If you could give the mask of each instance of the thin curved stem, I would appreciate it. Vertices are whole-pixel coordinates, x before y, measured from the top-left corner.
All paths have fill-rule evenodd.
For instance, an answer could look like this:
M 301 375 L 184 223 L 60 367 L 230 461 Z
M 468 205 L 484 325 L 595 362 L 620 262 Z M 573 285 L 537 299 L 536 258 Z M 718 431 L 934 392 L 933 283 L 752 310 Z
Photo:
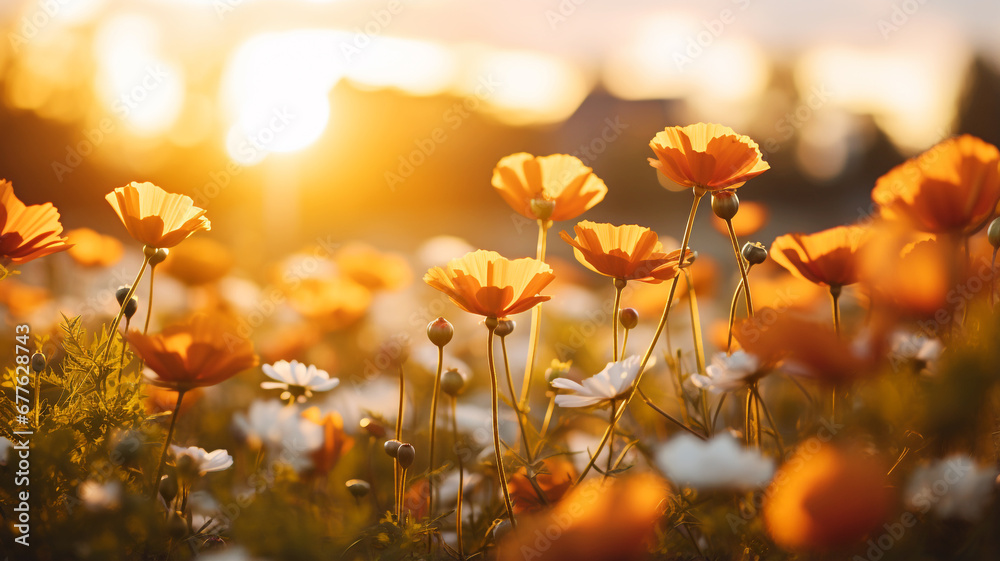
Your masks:
M 511 500 L 507 484 L 498 426 L 499 421 L 498 410 L 498 403 L 499 399 L 498 384 L 494 355 L 494 337 L 496 325 L 496 318 L 487 318 L 488 334 L 487 348 L 489 369 L 491 378 L 491 398 L 493 433 L 493 441 L 495 449 L 495 458 L 497 465 L 499 482 L 503 493 L 507 514 L 512 526 L 516 527 Z
M 730 309 L 728 327 L 727 354 L 731 354 L 731 349 L 733 337 L 733 329 L 735 321 L 735 317 L 740 295 L 744 291 L 745 286 L 741 277 L 741 279 L 732 298 Z M 754 265 L 751 263 L 747 265 L 747 276 Z
M 832 302 L 832 314 L 835 331 L 838 336 L 840 335 L 841 325 L 839 303 L 839 299 L 842 291 L 842 287 L 838 285 L 830 285 L 830 291 Z
M 692 429 L 665 411 L 654 404 L 644 393 L 641 388 L 637 390 L 640 397 L 649 407 L 669 421 L 680 428 L 702 440 L 707 440 L 707 437 Z
M 624 333 L 623 338 L 620 354 L 621 358 L 626 356 L 625 352 L 627 347 L 628 338 L 629 338 L 630 329 L 624 329 Z
M 775 438 L 775 442 L 778 447 L 779 458 L 784 458 L 784 448 L 783 441 L 776 424 L 769 410 L 761 396 L 759 391 L 759 387 L 755 384 L 752 389 L 755 393 L 755 398 L 763 411 L 770 427 L 771 427 Z
M 528 400 L 538 342 L 540 334 L 541 316 L 541 303 L 532 308 L 531 324 L 530 329 L 528 351 L 526 360 L 525 373 L 522 384 L 520 398 L 518 402 L 520 409 L 524 410 Z M 547 241 L 547 232 L 552 222 L 547 220 L 538 220 L 539 229 L 536 256 L 537 260 L 544 261 L 546 253 Z
M 443 363 L 443 346 L 438 346 L 438 355 L 436 371 L 433 388 L 433 392 L 431 406 L 429 437 L 429 456 L 428 479 L 428 517 L 433 519 L 434 511 L 434 476 L 432 473 L 436 467 L 434 462 L 435 452 L 436 418 Z M 428 548 L 431 548 L 432 540 L 429 540 Z
M 155 499 L 159 490 L 159 485 L 162 474 L 165 461 L 173 435 L 179 411 L 185 391 L 178 391 L 178 396 L 169 427 L 167 435 L 152 485 L 152 490 L 150 499 Z
M 607 445 L 608 449 L 608 456 L 607 467 L 604 476 L 605 480 L 608 477 L 613 465 L 614 456 L 613 451 L 614 435 L 616 416 L 615 400 L 613 398 L 610 403 L 609 414 L 609 429 L 612 433 Z
M 706 371 L 704 347 L 696 294 L 691 273 L 687 268 L 682 269 L 685 276 L 688 290 L 688 298 L 692 329 L 692 332 L 697 368 L 700 375 L 707 376 Z M 710 424 L 711 420 L 707 394 L 704 390 L 700 390 L 700 400 L 706 433 L 710 438 L 713 432 L 713 428 Z
M 616 419 L 620 419 L 637 390 L 646 366 L 654 351 L 656 344 L 666 325 L 669 313 L 679 280 L 679 273 L 673 279 L 661 317 L 652 339 L 641 361 L 637 375 L 628 394 L 618 407 L 616 414 Z M 703 189 L 695 188 L 693 201 L 682 242 L 679 263 L 683 264 L 685 260 L 694 220 L 698 206 L 705 193 Z M 593 467 L 598 455 L 606 444 L 611 435 L 610 430 L 606 430 L 596 450 L 577 479 L 577 483 L 581 482 Z
M 460 561 L 464 561 L 464 552 L 462 522 L 462 512 L 464 489 L 464 468 L 462 456 L 460 452 L 457 457 L 459 480 L 456 509 L 456 526 L 458 553 Z M 454 442 L 458 442 L 459 435 L 457 421 L 457 398 L 451 395 L 451 416 Z
M 554 411 L 555 397 L 555 392 L 552 392 L 549 401 L 544 418 L 542 427 L 539 436 L 539 440 L 544 440 L 551 422 L 552 415 Z
M 404 411 L 405 393 L 405 384 L 403 368 L 401 362 L 398 367 L 399 381 L 399 399 L 397 417 L 395 428 L 395 436 L 396 440 L 402 443 L 402 431 Z M 394 508 L 397 520 L 401 522 L 402 510 L 402 475 L 403 471 L 397 459 L 394 459 L 394 474 L 396 481 L 394 482 L 395 500 L 395 506 Z
M 743 284 L 745 288 L 744 291 L 748 317 L 753 318 L 754 314 L 752 303 L 751 292 L 747 275 L 748 269 L 741 253 L 737 236 L 731 219 L 727 219 L 726 222 L 735 255 L 741 275 Z
M 747 393 L 747 397 L 745 407 L 745 440 L 748 447 L 752 446 L 753 442 L 752 417 L 754 393 L 751 388 L 748 388 Z
M 515 411 L 519 426 L 522 442 L 524 446 L 526 458 L 531 462 L 533 460 L 532 455 L 532 451 L 529 445 L 525 428 L 525 421 L 521 409 L 518 404 L 508 360 L 508 355 L 505 341 L 505 337 L 500 337 L 503 359 L 507 382 L 511 397 L 511 404 Z
M 615 295 L 613 309 L 612 327 L 613 335 L 613 361 L 616 362 L 619 360 L 618 342 L 618 328 L 620 308 L 622 292 L 627 283 L 625 280 L 617 278 L 613 280 L 615 289 Z

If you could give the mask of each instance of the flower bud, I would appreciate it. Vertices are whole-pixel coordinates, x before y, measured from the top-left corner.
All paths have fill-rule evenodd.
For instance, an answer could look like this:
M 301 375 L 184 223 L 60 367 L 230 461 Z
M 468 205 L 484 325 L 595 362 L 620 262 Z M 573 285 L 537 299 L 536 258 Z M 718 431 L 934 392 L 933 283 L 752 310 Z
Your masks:
M 125 306 L 124 311 L 124 316 L 128 321 L 134 316 L 138 308 L 138 300 L 134 295 L 128 302 Z
M 169 250 L 165 248 L 157 248 L 152 254 L 149 259 L 149 264 L 154 267 L 159 264 L 163 262 L 167 257 L 169 253 Z
M 370 491 L 370 484 L 364 480 L 356 479 L 352 479 L 345 482 L 346 487 L 351 494 L 353 496 L 357 499 L 367 496 Z
M 623 328 L 627 330 L 630 330 L 636 327 L 639 319 L 637 310 L 633 308 L 622 308 L 619 313 L 619 321 Z
M 430 322 L 427 327 L 427 335 L 429 340 L 437 347 L 443 347 L 449 343 L 452 339 L 454 334 L 454 327 L 449 321 L 442 317 L 438 317 L 437 319 Z
M 31 360 L 30 362 L 31 368 L 35 373 L 39 373 L 45 370 L 46 366 L 46 357 L 40 352 L 36 352 L 31 356 Z
M 724 220 L 732 220 L 736 215 L 739 209 L 739 200 L 735 191 L 724 190 L 713 193 L 711 206 L 715 215 Z
M 410 443 L 404 443 L 399 446 L 396 454 L 397 460 L 402 468 L 405 469 L 409 468 L 412 464 L 415 458 L 415 449 Z
M 987 231 L 987 237 L 989 242 L 995 249 L 1000 247 L 1000 216 L 991 222 Z
M 515 326 L 516 328 L 516 324 L 513 320 L 506 318 L 499 320 L 497 327 L 495 331 L 495 334 L 501 337 L 505 337 L 514 331 Z
M 550 384 L 557 378 L 564 377 L 568 374 L 572 364 L 572 361 L 561 362 L 557 360 L 553 359 L 550 367 L 546 369 L 545 374 L 546 381 Z
M 384 450 L 387 455 L 396 459 L 398 450 L 402 443 L 400 441 L 393 439 L 394 440 L 389 440 L 384 443 Z
M 159 494 L 163 497 L 164 501 L 168 504 L 176 497 L 179 490 L 177 478 L 171 475 L 165 475 L 161 480 L 159 488 Z
M 538 220 L 547 221 L 552 215 L 555 208 L 556 202 L 552 200 L 548 200 L 541 198 L 535 198 L 530 201 L 530 207 L 533 214 Z
M 374 419 L 367 417 L 360 419 L 359 427 L 366 432 L 372 437 L 377 438 L 381 438 L 385 436 L 386 432 L 385 426 L 380 422 Z
M 754 265 L 763 263 L 767 258 L 768 254 L 766 249 L 760 242 L 747 242 L 742 248 L 741 253 L 744 259 L 746 259 L 749 264 Z
M 128 295 L 131 289 L 130 285 L 123 285 L 116 290 L 115 296 L 117 301 L 120 306 L 124 305 L 125 299 Z
M 460 395 L 463 391 L 466 383 L 465 377 L 456 369 L 450 369 L 442 373 L 441 382 L 441 390 L 453 397 Z

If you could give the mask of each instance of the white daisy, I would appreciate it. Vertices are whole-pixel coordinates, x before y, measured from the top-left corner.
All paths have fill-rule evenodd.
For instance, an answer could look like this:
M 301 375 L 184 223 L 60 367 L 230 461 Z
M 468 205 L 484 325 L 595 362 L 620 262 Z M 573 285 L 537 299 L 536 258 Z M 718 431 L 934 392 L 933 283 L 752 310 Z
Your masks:
M 587 407 L 595 405 L 606 405 L 612 401 L 624 398 L 630 388 L 638 373 L 641 360 L 639 356 L 633 355 L 621 361 L 609 363 L 601 372 L 583 380 L 581 384 L 565 378 L 558 378 L 552 381 L 552 387 L 571 391 L 571 394 L 560 394 L 555 397 L 555 403 L 562 407 Z
M 935 514 L 941 518 L 959 518 L 972 522 L 978 521 L 993 497 L 997 473 L 995 468 L 978 466 L 972 458 L 960 454 L 956 454 L 918 468 L 911 476 L 906 489 L 905 498 L 908 506 L 923 513 L 933 510 Z
M 773 459 L 763 457 L 756 451 L 742 448 L 733 436 L 723 432 L 706 442 L 687 434 L 678 435 L 656 453 L 656 463 L 668 478 L 676 483 L 698 489 L 707 489 L 718 488 L 744 490 L 766 486 L 774 474 L 775 464 Z
M 752 380 L 760 374 L 760 362 L 757 357 L 741 350 L 728 355 L 724 353 L 717 353 L 713 358 L 711 364 L 706 367 L 706 376 L 693 373 L 689 379 L 694 386 L 715 393 L 722 393 L 746 388 Z
M 315 423 L 303 418 L 297 406 L 285 406 L 278 400 L 257 400 L 251 404 L 246 415 L 238 412 L 234 417 L 234 425 L 239 435 L 243 437 L 252 448 L 265 448 L 271 457 L 289 464 L 298 471 L 311 467 L 310 453 L 317 449 L 323 442 L 323 428 Z
M 224 449 L 219 449 L 209 452 L 199 447 L 194 446 L 185 448 L 177 445 L 171 445 L 170 448 L 176 460 L 184 456 L 190 457 L 200 476 L 210 472 L 224 471 L 233 465 L 233 457 Z
M 897 368 L 900 362 L 914 361 L 926 365 L 928 371 L 933 373 L 937 361 L 940 357 L 944 349 L 943 343 L 939 339 L 916 334 L 911 334 L 904 332 L 896 332 L 891 339 L 891 350 L 889 356 L 893 367 Z
M 294 360 L 290 362 L 282 360 L 270 365 L 266 364 L 262 366 L 263 373 L 277 382 L 261 382 L 261 389 L 280 389 L 284 390 L 280 396 L 281 400 L 290 400 L 294 395 L 297 402 L 305 402 L 308 397 L 312 397 L 312 391 L 321 392 L 328 391 L 336 387 L 339 383 L 339 378 L 331 378 L 326 371 L 318 369 L 313 365 L 307 366 Z

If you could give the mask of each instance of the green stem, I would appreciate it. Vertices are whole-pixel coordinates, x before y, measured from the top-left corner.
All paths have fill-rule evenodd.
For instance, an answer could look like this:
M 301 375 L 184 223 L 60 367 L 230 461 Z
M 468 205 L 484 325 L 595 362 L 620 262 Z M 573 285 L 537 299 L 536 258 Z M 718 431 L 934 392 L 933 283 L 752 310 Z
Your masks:
M 511 404 L 515 411 L 519 426 L 522 442 L 524 446 L 526 458 L 530 461 L 533 461 L 531 449 L 528 442 L 527 433 L 525 429 L 525 421 L 521 409 L 518 404 L 511 373 L 509 365 L 507 350 L 505 340 L 505 336 L 499 338 L 500 339 L 506 377 L 511 397 Z
M 777 444 L 780 458 L 784 458 L 784 447 L 782 438 L 771 414 L 760 394 L 758 385 L 754 384 L 751 389 L 755 392 L 755 399 L 762 409 L 775 437 L 775 443 Z
M 488 339 L 487 343 L 488 363 L 491 379 L 491 401 L 492 411 L 493 441 L 495 449 L 495 458 L 497 465 L 499 483 L 503 493 L 507 514 L 512 527 L 516 527 L 511 500 L 507 486 L 507 482 L 504 465 L 498 426 L 499 421 L 498 410 L 499 397 L 497 376 L 494 355 L 494 336 L 497 323 L 497 318 L 487 318 L 486 323 L 488 330 Z
M 691 273 L 687 268 L 682 269 L 685 276 L 688 289 L 688 300 L 691 319 L 693 340 L 697 366 L 699 374 L 707 376 L 706 369 L 704 347 L 696 294 Z M 700 390 L 700 399 L 705 430 L 707 435 L 711 438 L 713 431 L 713 427 L 709 424 L 711 420 L 707 394 L 704 390 Z
M 627 329 L 624 329 L 624 333 L 623 340 L 621 348 L 620 356 L 625 357 L 625 353 L 629 336 L 631 330 Z
M 155 499 L 158 493 L 164 465 L 174 431 L 182 400 L 185 394 L 185 390 L 180 390 L 172 416 L 167 435 L 153 482 L 150 499 Z
M 462 453 L 457 453 L 457 461 L 459 477 L 456 511 L 456 526 L 458 553 L 460 561 L 464 561 L 464 552 L 462 522 L 462 508 L 464 489 L 464 468 L 463 464 Z M 457 398 L 451 395 L 451 405 L 453 436 L 454 441 L 458 443 L 459 434 L 457 422 Z
M 635 379 L 627 396 L 617 408 L 616 419 L 620 419 L 637 390 L 646 366 L 654 351 L 657 342 L 665 327 L 680 277 L 679 273 L 673 279 L 664 308 L 664 310 L 649 346 L 643 356 Z M 693 201 L 682 242 L 679 263 L 683 264 L 685 260 L 694 220 L 699 202 L 707 192 L 703 189 L 695 188 Z M 610 436 L 610 430 L 606 430 L 597 448 L 578 478 L 577 483 L 581 482 L 593 467 L 598 455 L 606 444 Z
M 436 418 L 443 363 L 443 346 L 438 346 L 438 357 L 432 397 L 430 421 L 428 484 L 428 517 L 433 519 L 434 509 L 434 477 L 432 474 L 436 467 L 434 462 L 435 448 L 436 424 Z M 429 539 L 428 546 L 430 550 L 433 541 Z
M 615 401 L 613 398 L 610 403 L 609 414 L 609 431 L 612 433 L 607 445 L 608 452 L 607 468 L 604 475 L 605 480 L 608 476 L 613 466 L 614 457 L 613 452 L 614 432 L 616 421 L 616 414 Z
M 544 418 L 542 427 L 539 436 L 539 440 L 544 440 L 548 430 L 554 410 L 555 398 L 556 393 L 553 391 L 549 400 L 549 401 Z
M 524 410 L 527 404 L 532 377 L 541 324 L 541 303 L 532 308 L 531 323 L 529 337 L 529 343 L 524 376 L 522 384 L 520 399 L 518 401 L 520 409 Z M 537 261 L 544 261 L 546 253 L 547 239 L 547 232 L 552 222 L 545 220 L 538 220 L 539 229 L 536 256 Z
M 397 417 L 395 428 L 395 436 L 396 440 L 402 443 L 402 429 L 404 412 L 405 390 L 404 372 L 401 362 L 398 367 L 399 379 L 399 399 Z M 394 475 L 399 474 L 394 486 L 395 496 L 395 506 L 394 508 L 397 519 L 401 524 L 401 519 L 402 513 L 401 509 L 402 505 L 402 475 L 404 471 L 399 464 L 398 460 L 394 460 Z
M 613 309 L 612 327 L 613 335 L 613 361 L 616 362 L 619 360 L 618 344 L 618 328 L 620 308 L 622 292 L 627 284 L 627 280 L 616 278 L 613 281 L 615 289 L 615 295 Z
M 742 282 L 745 288 L 744 293 L 748 315 L 748 317 L 753 318 L 754 314 L 752 303 L 751 292 L 748 280 L 747 273 L 748 269 L 741 253 L 738 240 L 731 219 L 727 219 L 726 221 L 734 252 L 742 278 Z
M 707 437 L 697 432 L 689 427 L 688 426 L 654 404 L 644 393 L 641 389 L 637 389 L 640 397 L 647 405 L 660 415 L 680 428 L 702 440 L 707 440 Z

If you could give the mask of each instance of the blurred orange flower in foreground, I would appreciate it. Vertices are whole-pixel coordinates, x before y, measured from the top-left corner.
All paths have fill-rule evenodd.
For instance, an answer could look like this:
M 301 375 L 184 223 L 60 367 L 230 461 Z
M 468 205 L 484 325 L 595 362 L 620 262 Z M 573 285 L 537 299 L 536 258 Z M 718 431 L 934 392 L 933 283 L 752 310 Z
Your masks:
M 878 179 L 871 195 L 873 201 L 879 206 L 882 217 L 905 221 L 922 232 L 969 235 L 981 229 L 995 213 L 1000 196 L 1000 151 L 994 146 L 970 135 L 963 135 L 943 141 L 922 154 L 899 165 Z
M 671 279 L 678 274 L 680 249 L 665 253 L 656 233 L 647 228 L 634 225 L 615 226 L 611 224 L 582 221 L 575 226 L 576 238 L 572 238 L 565 230 L 560 233 L 561 238 L 572 246 L 577 260 L 586 267 L 598 273 L 615 279 L 634 280 L 650 283 L 657 283 Z M 687 251 L 685 263 L 690 264 L 693 260 L 692 252 Z
M 561 457 L 554 456 L 543 460 L 546 472 L 536 475 L 536 482 L 544 494 L 548 503 L 553 504 L 561 500 L 576 479 L 576 471 L 572 463 Z M 544 505 L 539 498 L 538 494 L 527 477 L 526 468 L 522 467 L 512 476 L 507 484 L 509 493 L 514 504 L 514 513 L 519 514 L 529 512 L 536 512 L 542 509 Z
M 555 154 L 547 156 L 535 156 L 522 152 L 507 156 L 500 160 L 493 171 L 492 185 L 515 211 L 528 218 L 557 221 L 573 219 L 594 206 L 604 198 L 607 188 L 603 181 L 576 157 L 563 154 Z M 548 202 L 555 203 L 553 208 L 545 208 Z
M 227 275 L 234 265 L 235 260 L 229 249 L 224 245 L 208 237 L 192 238 L 186 243 L 178 246 L 171 251 L 160 267 L 169 275 L 190 286 L 204 285 L 218 281 Z
M 888 515 L 892 499 L 887 484 L 883 462 L 860 451 L 841 449 L 813 438 L 801 444 L 796 453 L 777 473 L 771 485 L 764 507 L 764 518 L 770 535 L 779 546 L 789 551 L 819 551 L 842 550 L 862 542 L 866 535 L 880 526 Z
M 731 220 L 736 235 L 741 238 L 751 235 L 757 232 L 767 224 L 770 214 L 767 207 L 760 203 L 752 201 L 745 201 L 740 203 L 739 209 L 736 215 Z M 718 232 L 726 236 L 729 236 L 728 228 L 725 221 L 713 213 L 710 218 L 711 224 Z
M 144 335 L 136 330 L 130 331 L 126 336 L 133 349 L 157 376 L 151 383 L 178 391 L 187 391 L 195 387 L 215 385 L 259 363 L 250 342 L 236 335 L 236 331 L 222 319 L 199 315 L 182 324 L 173 325 L 154 335 Z
M 529 310 L 537 304 L 549 300 L 549 296 L 537 295 L 555 278 L 551 268 L 543 262 L 530 258 L 509 260 L 492 251 L 478 250 L 450 262 L 443 268 L 434 266 L 425 275 L 423 281 L 446 294 L 458 306 L 468 312 L 491 318 L 502 318 Z
M 794 275 L 804 280 L 827 286 L 845 286 L 858 282 L 858 254 L 866 233 L 864 228 L 857 226 L 839 226 L 812 234 L 793 233 L 780 236 L 773 242 L 770 251 L 771 258 Z
M 756 142 L 746 136 L 737 134 L 731 128 L 716 124 L 697 123 L 683 127 L 669 127 L 658 133 L 649 144 L 657 157 L 649 159 L 650 165 L 676 184 L 685 187 L 697 187 L 712 191 L 737 188 L 750 179 L 770 169 L 768 164 L 762 160 L 762 155 Z
M 115 237 L 103 235 L 89 228 L 79 228 L 67 232 L 67 239 L 72 245 L 68 251 L 68 255 L 78 264 L 83 267 L 105 267 L 112 266 L 120 260 L 124 251 L 122 243 Z
M 667 488 L 663 481 L 651 475 L 645 474 L 609 480 L 606 484 L 596 479 L 588 480 L 568 493 L 564 498 L 548 511 L 534 516 L 525 517 L 514 532 L 499 543 L 499 559 L 504 561 L 530 559 L 561 561 L 575 559 L 585 559 L 589 561 L 626 561 L 646 558 L 661 511 L 661 504 L 667 496 Z
M 354 440 L 345 433 L 342 416 L 333 410 L 324 416 L 318 407 L 311 407 L 302 412 L 302 417 L 323 428 L 323 442 L 318 449 L 312 453 L 313 466 L 316 473 L 320 476 L 324 476 L 337 465 L 341 457 L 349 451 L 354 446 Z
M 59 213 L 51 203 L 39 205 L 25 205 L 14 195 L 12 183 L 0 179 L 0 265 L 20 264 L 70 248 L 66 238 L 60 236 L 63 227 L 59 221 Z
M 133 182 L 128 185 L 117 188 L 105 197 L 115 211 L 132 237 L 145 245 L 157 248 L 172 248 L 199 230 L 210 230 L 210 221 L 205 217 L 206 211 L 194 205 L 192 199 L 184 195 L 170 193 L 149 182 L 141 183 Z

